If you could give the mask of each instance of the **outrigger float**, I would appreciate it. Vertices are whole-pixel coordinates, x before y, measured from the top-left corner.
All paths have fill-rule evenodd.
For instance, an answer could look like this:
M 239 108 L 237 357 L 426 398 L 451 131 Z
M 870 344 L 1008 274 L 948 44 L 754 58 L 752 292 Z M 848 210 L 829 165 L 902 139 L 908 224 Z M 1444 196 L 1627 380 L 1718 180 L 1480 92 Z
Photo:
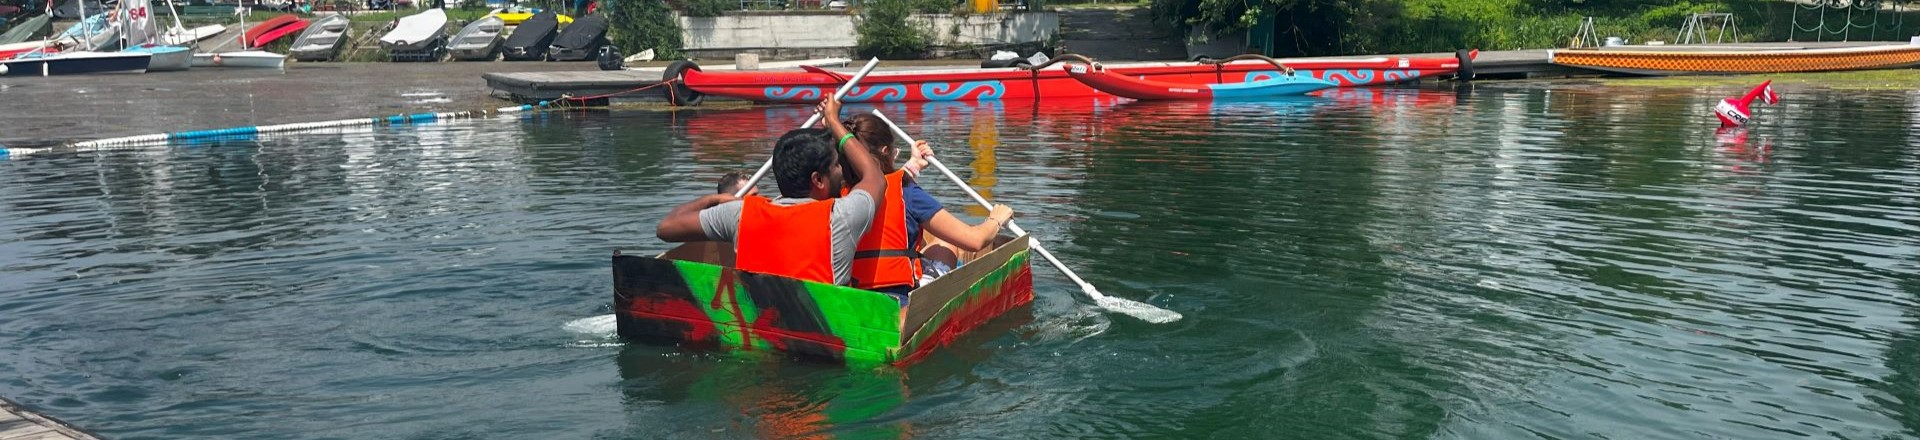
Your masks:
M 884 293 L 733 269 L 734 255 L 729 243 L 701 242 L 684 244 L 656 257 L 621 255 L 617 250 L 612 258 L 614 293 L 613 307 L 619 336 L 627 339 L 670 342 L 746 351 L 765 350 L 839 362 L 910 364 L 987 322 L 1032 302 L 1034 297 L 1029 241 L 1025 235 L 998 240 L 1000 244 L 957 269 L 912 291 L 904 302 Z
M 1333 82 L 1304 75 L 1276 60 L 1258 55 L 1242 55 L 1223 60 L 1222 64 L 1244 59 L 1256 59 L 1267 62 L 1280 69 L 1278 73 L 1269 77 L 1262 75 L 1248 75 L 1245 82 L 1191 84 L 1156 81 L 1116 74 L 1090 59 L 1074 56 L 1077 63 L 1066 64 L 1066 70 L 1070 76 L 1088 86 L 1105 93 L 1138 100 L 1213 100 L 1258 99 L 1300 95 L 1337 86 Z
M 915 70 L 872 73 L 867 82 L 850 90 L 844 102 L 919 102 L 1101 97 L 1110 95 L 1073 78 L 1065 69 L 1010 68 Z M 692 61 L 677 61 L 666 69 L 662 80 L 674 83 L 669 99 L 674 105 L 696 105 L 708 95 L 764 103 L 813 103 L 834 92 L 849 78 L 847 74 L 806 65 L 801 72 L 704 72 Z M 1431 76 L 1453 74 L 1479 54 L 1476 49 L 1455 57 L 1380 57 L 1361 59 L 1301 59 L 1285 61 L 1300 75 L 1329 82 L 1339 87 L 1371 86 L 1404 82 Z M 1284 72 L 1264 60 L 1219 63 L 1180 62 L 1168 63 L 1129 63 L 1104 66 L 1110 73 L 1152 81 L 1190 85 L 1242 83 L 1278 77 Z

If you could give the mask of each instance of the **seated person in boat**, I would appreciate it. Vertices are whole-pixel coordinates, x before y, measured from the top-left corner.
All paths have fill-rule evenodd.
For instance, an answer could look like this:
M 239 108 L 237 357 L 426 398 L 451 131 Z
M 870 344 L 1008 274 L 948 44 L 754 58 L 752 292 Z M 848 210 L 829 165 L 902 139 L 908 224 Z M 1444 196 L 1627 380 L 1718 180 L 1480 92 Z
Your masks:
M 831 284 L 852 285 L 852 264 L 859 238 L 866 232 L 874 216 L 874 195 L 886 190 L 886 180 L 880 178 L 879 165 L 868 149 L 843 127 L 837 117 L 838 102 L 822 103 L 821 109 L 831 130 L 801 129 L 788 132 L 776 141 L 771 168 L 782 197 L 771 200 L 756 195 L 737 199 L 730 194 L 711 194 L 674 208 L 658 225 L 657 236 L 666 242 L 725 241 L 734 242 L 736 269 Z M 854 169 L 853 177 L 859 179 L 843 197 L 843 167 Z
M 931 281 L 960 265 L 957 252 L 977 252 L 990 247 L 1000 228 L 1015 214 L 1007 205 L 995 205 L 986 220 L 976 225 L 970 225 L 944 210 L 943 206 L 914 182 L 918 172 L 926 167 L 933 150 L 923 141 L 916 142 L 916 154 L 904 166 L 896 168 L 894 162 L 901 152 L 895 145 L 895 137 L 885 120 L 870 114 L 860 114 L 846 120 L 846 127 L 880 162 L 887 185 L 875 200 L 876 212 L 870 229 L 860 240 L 853 266 L 854 287 L 903 296 L 914 288 Z M 935 239 L 922 244 L 922 230 Z
M 737 194 L 750 175 L 740 171 L 731 171 L 722 176 L 718 184 L 717 189 L 717 194 Z M 757 196 L 759 193 L 757 186 L 748 191 L 745 195 L 752 196 Z

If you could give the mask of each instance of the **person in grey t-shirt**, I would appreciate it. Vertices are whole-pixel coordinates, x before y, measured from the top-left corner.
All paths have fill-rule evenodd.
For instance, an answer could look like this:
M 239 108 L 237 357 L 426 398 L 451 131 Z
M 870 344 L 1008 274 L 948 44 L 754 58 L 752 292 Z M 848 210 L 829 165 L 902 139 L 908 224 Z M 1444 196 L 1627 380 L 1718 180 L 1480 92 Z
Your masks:
M 851 284 L 851 265 L 860 238 L 870 226 L 875 211 L 873 194 L 883 193 L 886 183 L 876 159 L 858 139 L 848 134 L 838 118 L 840 102 L 830 99 L 819 106 L 831 130 L 801 129 L 788 132 L 776 142 L 772 169 L 782 197 L 772 201 L 773 206 L 790 207 L 830 200 L 833 204 L 828 221 L 830 250 L 823 257 L 831 259 L 832 281 L 838 285 Z M 708 241 L 734 241 L 741 236 L 741 219 L 747 204 L 729 194 L 712 194 L 675 207 L 657 227 L 657 237 L 668 242 Z M 843 189 L 841 162 L 842 157 L 859 179 L 849 193 L 836 199 Z M 741 254 L 736 259 L 740 266 L 756 256 Z M 799 266 L 809 262 L 772 262 L 777 266 Z M 804 243 L 777 243 L 778 246 L 804 246 Z M 776 275 L 800 277 L 792 273 L 772 273 Z M 751 249 L 737 243 L 735 249 Z

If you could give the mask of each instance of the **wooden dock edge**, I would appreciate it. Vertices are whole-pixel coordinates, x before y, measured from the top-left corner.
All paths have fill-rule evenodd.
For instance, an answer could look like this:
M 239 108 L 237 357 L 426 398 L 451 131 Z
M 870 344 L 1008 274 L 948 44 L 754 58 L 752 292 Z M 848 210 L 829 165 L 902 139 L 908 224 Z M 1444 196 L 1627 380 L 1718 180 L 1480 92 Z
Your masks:
M 33 412 L 11 400 L 0 397 L 0 440 L 98 440 L 99 437 L 58 419 Z

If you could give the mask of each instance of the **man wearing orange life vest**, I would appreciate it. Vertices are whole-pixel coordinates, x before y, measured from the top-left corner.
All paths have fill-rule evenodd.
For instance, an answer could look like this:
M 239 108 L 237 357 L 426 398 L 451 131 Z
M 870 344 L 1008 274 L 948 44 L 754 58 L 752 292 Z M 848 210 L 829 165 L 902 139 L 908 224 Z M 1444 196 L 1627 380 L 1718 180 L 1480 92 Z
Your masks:
M 868 230 L 875 212 L 874 194 L 882 193 L 887 187 L 875 157 L 839 121 L 840 102 L 830 99 L 818 106 L 830 130 L 810 129 L 791 130 L 776 141 L 772 169 L 781 197 L 772 201 L 755 195 L 737 199 L 730 194 L 712 194 L 675 207 L 658 225 L 657 236 L 667 242 L 708 241 L 730 241 L 735 243 L 736 269 L 826 283 L 851 285 L 851 269 L 859 239 Z M 859 179 L 843 197 L 842 160 Z

